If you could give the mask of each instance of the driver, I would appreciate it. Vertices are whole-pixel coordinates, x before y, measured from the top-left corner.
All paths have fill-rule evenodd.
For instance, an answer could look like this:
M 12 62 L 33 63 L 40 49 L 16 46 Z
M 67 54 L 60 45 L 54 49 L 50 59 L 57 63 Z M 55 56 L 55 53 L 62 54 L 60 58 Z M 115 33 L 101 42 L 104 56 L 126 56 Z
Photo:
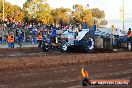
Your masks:
M 128 37 L 132 37 L 132 32 L 130 27 L 129 30 L 127 34 L 128 34 Z

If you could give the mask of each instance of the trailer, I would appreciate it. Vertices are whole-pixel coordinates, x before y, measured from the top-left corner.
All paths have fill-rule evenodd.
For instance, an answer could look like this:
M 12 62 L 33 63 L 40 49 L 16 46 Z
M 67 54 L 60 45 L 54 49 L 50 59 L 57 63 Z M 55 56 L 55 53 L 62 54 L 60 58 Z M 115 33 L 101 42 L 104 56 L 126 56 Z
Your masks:
M 132 50 L 131 46 L 132 48 L 132 38 L 130 37 L 128 37 L 128 35 L 126 31 L 124 29 L 114 28 L 114 30 L 111 29 L 113 28 L 98 28 L 96 32 L 95 33 L 96 39 L 99 38 L 100 40 L 98 41 L 101 41 L 101 38 L 103 42 L 102 45 L 99 46 L 106 46 L 101 48 L 103 48 L 110 47 L 106 49 L 126 49 L 130 51 Z M 96 43 L 98 43 L 97 41 Z M 107 43 L 109 44 L 106 44 Z

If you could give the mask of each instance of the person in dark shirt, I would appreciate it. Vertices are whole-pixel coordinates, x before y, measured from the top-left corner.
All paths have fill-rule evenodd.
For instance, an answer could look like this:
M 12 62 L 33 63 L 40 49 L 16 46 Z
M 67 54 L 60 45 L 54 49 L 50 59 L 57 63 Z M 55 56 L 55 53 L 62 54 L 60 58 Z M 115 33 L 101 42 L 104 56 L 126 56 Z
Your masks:
M 22 34 L 19 34 L 18 37 L 18 44 L 20 47 L 21 48 L 22 48 L 22 44 L 23 38 Z
M 2 44 L 2 36 L 0 36 L 0 44 Z
M 132 32 L 130 27 L 129 30 L 127 34 L 129 35 L 127 36 L 132 38 Z
M 88 29 L 88 27 L 86 22 L 84 22 L 82 26 L 82 29 Z
M 130 35 L 131 33 L 131 29 L 130 27 L 127 34 Z

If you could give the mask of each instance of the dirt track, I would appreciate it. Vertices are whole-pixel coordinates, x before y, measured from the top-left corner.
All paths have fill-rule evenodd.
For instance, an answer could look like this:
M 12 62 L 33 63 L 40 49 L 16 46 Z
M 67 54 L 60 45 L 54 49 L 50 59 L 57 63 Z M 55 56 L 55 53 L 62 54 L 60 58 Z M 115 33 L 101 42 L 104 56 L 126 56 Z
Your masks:
M 60 53 L 48 54 L 38 51 L 35 53 L 27 53 L 22 54 L 18 52 L 16 56 L 14 53 L 10 53 L 10 55 L 6 53 L 7 56 L 5 58 L 1 53 L 0 60 L 0 71 L 1 69 L 0 76 L 0 88 L 81 88 L 80 79 L 80 72 L 82 67 L 84 66 L 89 71 L 90 75 L 90 79 L 128 79 L 132 78 L 132 53 L 130 52 L 110 53 L 87 54 L 72 53 L 68 53 L 64 54 Z M 93 86 L 87 88 L 131 88 L 130 86 L 106 87 L 98 87 Z
M 53 53 L 49 54 L 41 52 L 39 53 L 30 53 L 26 54 L 16 53 L 17 54 L 13 53 L 10 53 L 5 56 L 1 56 L 0 59 L 0 71 L 9 70 L 15 70 L 24 69 L 37 68 L 44 67 L 42 68 L 57 66 L 63 66 L 71 64 L 80 64 L 96 62 L 113 61 L 120 60 L 124 60 L 131 59 L 132 55 L 132 53 L 131 52 L 127 52 L 111 53 L 104 53 L 92 54 L 88 54 L 72 53 Z
M 0 75 L 0 88 L 81 88 L 80 80 L 79 78 L 81 70 L 82 67 L 85 66 L 88 71 L 89 71 L 90 75 L 90 79 L 130 79 L 131 76 L 132 78 L 132 60 L 128 60 L 126 61 L 119 61 L 108 63 L 110 62 L 104 63 L 97 63 L 85 65 L 80 65 L 81 64 L 75 65 L 63 66 L 48 68 L 43 68 L 26 70 L 18 71 L 11 71 L 1 72 Z M 131 87 L 122 86 L 124 87 L 118 86 L 120 87 L 99 87 L 102 88 L 129 88 Z M 98 88 L 93 86 L 92 88 Z M 87 87 L 90 88 L 92 87 Z

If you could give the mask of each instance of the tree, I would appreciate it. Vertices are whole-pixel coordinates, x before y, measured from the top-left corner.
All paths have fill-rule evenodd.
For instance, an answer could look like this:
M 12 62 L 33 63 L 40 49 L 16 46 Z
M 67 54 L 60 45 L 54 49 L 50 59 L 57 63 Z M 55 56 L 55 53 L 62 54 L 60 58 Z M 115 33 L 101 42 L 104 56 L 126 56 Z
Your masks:
M 90 28 L 93 26 L 95 20 L 98 26 L 101 25 L 106 25 L 107 23 L 108 22 L 104 20 L 105 15 L 104 11 L 97 8 L 89 9 L 83 9 L 85 8 L 81 5 L 77 4 L 73 6 L 73 12 L 71 9 L 65 8 L 61 8 L 51 9 L 48 3 L 47 4 L 47 0 L 27 0 L 24 4 L 22 9 L 16 5 L 11 5 L 10 3 L 6 2 L 5 3 L 5 19 L 14 19 L 16 21 L 23 21 L 29 23 L 34 23 L 41 22 L 45 24 L 47 24 L 58 23 L 56 24 L 62 23 L 66 24 L 73 23 L 83 23 L 84 19 L 85 20 Z M 0 0 L 0 20 L 2 20 L 3 13 L 2 12 L 3 7 L 2 6 L 2 0 Z
M 105 14 L 103 10 L 99 10 L 98 8 L 94 8 L 92 9 L 93 15 L 93 16 L 97 22 L 97 26 L 106 25 L 107 25 L 107 21 L 103 18 L 105 18 Z
M 84 21 L 87 22 L 87 23 L 90 29 L 92 27 L 94 22 L 92 12 L 92 10 L 88 9 L 84 10 L 84 7 L 81 5 L 76 4 L 75 6 L 74 4 L 74 10 L 73 15 L 74 19 L 76 22 L 74 23 L 83 23 Z
M 92 9 L 93 15 L 93 17 L 95 17 L 99 19 L 101 19 L 105 17 L 105 14 L 103 10 L 102 11 L 98 9 L 100 8 L 94 8 Z
M 51 14 L 51 7 L 50 9 L 49 4 L 46 3 L 46 0 L 27 0 L 23 6 L 24 12 L 25 12 L 25 16 L 29 18 L 30 19 L 37 18 L 37 20 L 44 23 L 44 24 L 48 24 L 53 22 Z
M 24 14 L 21 8 L 16 5 L 11 5 L 10 3 L 6 2 L 4 4 L 5 7 L 4 10 L 5 19 L 13 19 L 17 21 L 22 21 L 24 16 Z M 2 0 L 0 0 L 0 19 L 2 19 L 3 13 Z
M 92 10 L 88 9 L 84 11 L 84 15 L 83 20 L 85 20 L 87 23 L 89 27 L 89 28 L 93 28 L 92 27 L 94 24 L 94 18 L 92 14 Z
M 72 13 L 74 18 L 77 22 L 82 23 L 83 22 L 84 12 L 83 6 L 81 5 L 75 4 L 77 5 L 72 6 L 74 7 L 74 12 Z
M 76 5 L 73 6 L 74 12 L 73 10 L 73 15 L 74 19 L 76 22 L 74 23 L 80 22 L 78 23 L 83 23 L 81 22 L 86 21 L 90 29 L 93 25 L 94 24 L 94 20 L 95 21 L 97 25 L 98 26 L 104 24 L 102 25 L 106 25 L 107 24 L 107 20 L 106 22 L 104 18 L 105 16 L 105 15 L 104 11 L 97 8 L 89 9 L 83 9 L 85 8 L 81 5 L 76 4 Z
M 100 22 L 100 25 L 107 25 L 107 21 L 104 19 L 103 18 Z
M 0 0 L 0 13 L 2 13 L 2 0 Z
M 13 17 L 12 18 L 16 21 L 18 22 L 23 21 L 24 15 L 24 13 L 21 8 L 15 5 L 13 7 Z
M 54 22 L 55 23 L 60 24 L 60 20 L 65 23 L 69 24 L 71 19 L 70 20 L 71 16 L 70 14 L 71 10 L 67 8 L 55 8 L 57 9 L 52 9 L 52 15 Z
M 53 23 L 53 18 L 51 14 L 51 10 L 48 4 L 46 3 L 44 4 L 40 4 L 39 8 L 40 6 L 40 8 L 38 12 L 36 13 L 37 17 L 37 19 L 45 24 L 49 24 Z

